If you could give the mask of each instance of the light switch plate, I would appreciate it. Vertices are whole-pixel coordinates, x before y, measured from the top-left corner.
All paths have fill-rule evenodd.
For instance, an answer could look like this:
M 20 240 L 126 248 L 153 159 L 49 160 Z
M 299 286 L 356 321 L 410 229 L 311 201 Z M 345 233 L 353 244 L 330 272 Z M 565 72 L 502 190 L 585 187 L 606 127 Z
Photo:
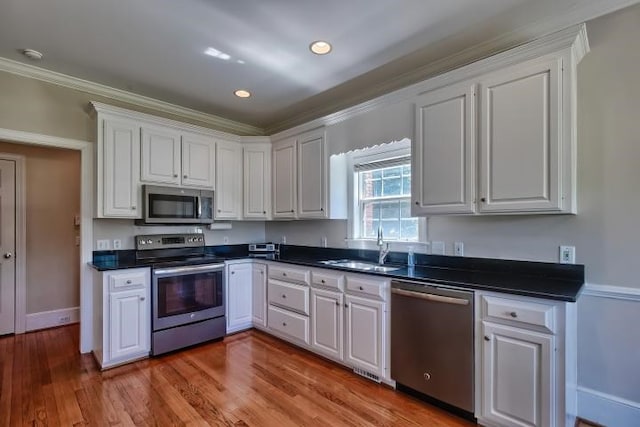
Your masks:
M 454 255 L 457 256 L 464 256 L 464 243 L 462 242 L 455 242 L 454 245 Z
M 575 247 L 573 246 L 560 246 L 559 261 L 562 264 L 575 264 Z
M 110 241 L 106 239 L 102 239 L 104 240 L 97 240 L 97 250 L 109 250 L 110 248 Z

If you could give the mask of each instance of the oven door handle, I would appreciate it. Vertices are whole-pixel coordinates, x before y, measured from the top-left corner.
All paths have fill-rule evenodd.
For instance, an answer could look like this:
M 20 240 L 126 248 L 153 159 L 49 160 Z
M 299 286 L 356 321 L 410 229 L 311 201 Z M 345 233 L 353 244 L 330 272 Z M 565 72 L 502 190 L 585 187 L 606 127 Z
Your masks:
M 189 266 L 172 268 L 156 269 L 152 272 L 156 276 L 164 276 L 169 275 L 191 273 L 205 272 L 209 272 L 219 271 L 224 269 L 224 264 L 206 264 L 208 265 L 193 266 Z
M 201 196 L 197 196 L 196 200 L 197 208 L 197 219 L 202 219 L 202 205 Z

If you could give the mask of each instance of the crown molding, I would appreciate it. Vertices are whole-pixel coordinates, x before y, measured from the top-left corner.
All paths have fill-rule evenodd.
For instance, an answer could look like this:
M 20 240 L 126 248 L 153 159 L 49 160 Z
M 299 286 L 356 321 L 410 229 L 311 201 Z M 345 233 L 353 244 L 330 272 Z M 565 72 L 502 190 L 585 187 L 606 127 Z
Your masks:
M 402 94 L 394 97 L 380 94 L 402 92 L 404 88 L 415 86 L 417 81 L 431 78 L 477 60 L 478 57 L 485 57 L 521 45 L 525 42 L 544 39 L 581 24 L 583 27 L 585 22 L 640 2 L 640 0 L 586 0 L 566 13 L 557 15 L 513 30 L 483 42 L 471 46 L 456 53 L 414 69 L 371 87 L 368 91 L 360 92 L 353 97 L 341 101 L 335 104 L 306 110 L 302 113 L 266 127 L 265 134 L 285 137 L 305 129 L 307 124 L 312 122 L 314 126 L 330 125 L 367 112 L 384 105 L 388 105 L 402 99 Z M 585 31 L 576 42 L 575 58 L 577 63 L 590 50 Z M 298 131 L 288 132 L 292 129 L 298 129 Z M 344 108 L 345 104 L 352 106 Z M 361 102 L 368 97 L 368 101 Z M 336 112 L 327 114 L 331 110 Z
M 0 57 L 0 71 L 34 79 L 91 94 L 160 112 L 170 114 L 176 117 L 213 126 L 217 129 L 238 135 L 263 135 L 265 131 L 261 128 L 180 106 L 156 99 L 67 75 L 5 58 Z

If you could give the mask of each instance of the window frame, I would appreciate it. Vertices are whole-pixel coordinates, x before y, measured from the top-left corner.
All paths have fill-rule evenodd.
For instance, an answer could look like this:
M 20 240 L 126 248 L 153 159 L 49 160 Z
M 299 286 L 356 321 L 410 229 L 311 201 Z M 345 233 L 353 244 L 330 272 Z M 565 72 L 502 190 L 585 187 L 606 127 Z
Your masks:
M 395 141 L 352 152 L 349 157 L 348 174 L 348 197 L 349 201 L 348 218 L 348 236 L 347 241 L 349 245 L 369 249 L 376 249 L 377 238 L 362 237 L 362 227 L 360 187 L 356 165 L 379 162 L 382 166 L 387 159 L 390 163 L 395 159 L 409 157 L 408 165 L 412 165 L 410 158 L 411 152 L 411 141 L 406 138 L 399 141 Z M 395 250 L 405 250 L 412 245 L 415 251 L 421 252 L 420 247 L 427 244 L 427 222 L 425 217 L 418 217 L 418 241 L 387 239 L 385 236 L 385 241 L 389 242 Z M 389 196 L 389 200 L 398 199 L 411 199 L 411 195 L 406 196 Z

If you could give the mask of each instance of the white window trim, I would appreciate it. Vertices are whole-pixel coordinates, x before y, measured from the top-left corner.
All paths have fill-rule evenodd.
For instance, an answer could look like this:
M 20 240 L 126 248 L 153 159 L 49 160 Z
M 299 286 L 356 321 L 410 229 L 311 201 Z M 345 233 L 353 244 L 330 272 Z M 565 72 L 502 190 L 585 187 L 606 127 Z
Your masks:
M 357 237 L 359 233 L 360 222 L 356 217 L 356 213 L 359 212 L 359 201 L 357 196 L 359 191 L 358 185 L 357 174 L 354 167 L 357 164 L 379 161 L 391 158 L 407 156 L 411 154 L 411 141 L 405 137 L 405 139 L 388 143 L 365 149 L 355 151 L 348 156 L 348 175 L 347 179 L 348 199 L 348 233 L 347 244 L 349 247 L 365 249 L 377 249 L 377 244 L 376 239 L 369 239 Z M 428 244 L 427 237 L 427 223 L 426 218 L 420 217 L 418 221 L 418 228 L 419 232 L 418 241 L 388 240 L 391 250 L 405 252 L 411 247 L 416 252 L 427 253 Z

